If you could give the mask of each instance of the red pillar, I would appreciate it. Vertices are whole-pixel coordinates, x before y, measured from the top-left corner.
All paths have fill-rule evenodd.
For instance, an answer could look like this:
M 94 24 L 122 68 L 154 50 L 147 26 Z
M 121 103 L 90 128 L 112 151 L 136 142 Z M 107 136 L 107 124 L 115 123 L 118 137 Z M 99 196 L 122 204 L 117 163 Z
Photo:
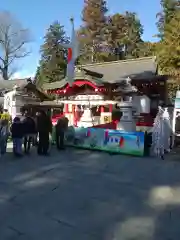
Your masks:
M 65 104 L 64 107 L 64 112 L 65 114 L 69 112 L 68 109 L 68 104 Z
M 77 126 L 76 116 L 75 109 L 75 105 L 72 105 L 72 109 L 73 119 L 73 125 L 76 126 Z
M 112 112 L 113 108 L 113 104 L 109 104 L 109 112 L 113 113 Z
M 100 111 L 102 114 L 104 111 L 104 106 L 101 106 Z

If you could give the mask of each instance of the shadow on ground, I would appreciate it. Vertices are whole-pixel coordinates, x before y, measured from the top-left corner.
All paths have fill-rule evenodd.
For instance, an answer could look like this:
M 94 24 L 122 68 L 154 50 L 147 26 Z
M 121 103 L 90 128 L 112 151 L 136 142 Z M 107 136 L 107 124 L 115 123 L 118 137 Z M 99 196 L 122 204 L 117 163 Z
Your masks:
M 13 158 L 12 153 L 8 153 L 0 161 L 0 239 L 6 240 L 7 239 L 69 240 L 145 240 L 171 240 L 179 240 L 180 230 L 178 226 L 180 211 L 180 164 L 177 162 L 169 162 L 148 158 L 136 158 L 120 155 L 110 155 L 105 153 L 93 152 L 82 150 L 67 149 L 65 152 L 58 152 L 53 148 L 50 157 L 37 157 L 34 150 L 30 156 L 26 156 L 19 160 Z

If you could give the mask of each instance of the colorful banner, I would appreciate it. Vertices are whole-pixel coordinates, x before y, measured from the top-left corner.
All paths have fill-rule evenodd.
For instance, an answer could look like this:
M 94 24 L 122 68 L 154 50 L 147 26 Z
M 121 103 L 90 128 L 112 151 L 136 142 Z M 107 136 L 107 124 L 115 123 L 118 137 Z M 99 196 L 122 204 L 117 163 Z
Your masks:
M 179 109 L 180 107 L 180 98 L 176 98 L 175 101 L 175 108 Z
M 144 133 L 142 132 L 124 132 L 117 130 L 106 129 L 96 128 L 85 128 L 69 127 L 69 128 L 66 134 L 66 145 L 77 147 L 106 151 L 110 152 L 127 154 L 139 156 L 143 156 L 144 154 Z

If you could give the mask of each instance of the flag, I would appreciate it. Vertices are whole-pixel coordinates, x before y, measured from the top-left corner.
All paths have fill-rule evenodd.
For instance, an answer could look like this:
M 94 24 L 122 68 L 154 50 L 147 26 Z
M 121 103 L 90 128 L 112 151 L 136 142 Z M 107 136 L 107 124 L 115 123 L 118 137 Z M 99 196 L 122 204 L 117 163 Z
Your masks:
M 75 64 L 76 60 L 79 55 L 79 43 L 77 37 L 77 35 L 74 28 L 74 23 L 73 19 L 71 19 L 72 27 L 71 40 L 70 44 L 61 44 L 61 46 L 68 49 L 67 65 L 67 69 L 66 74 L 67 82 L 68 82 L 71 87 L 74 81 L 75 73 Z

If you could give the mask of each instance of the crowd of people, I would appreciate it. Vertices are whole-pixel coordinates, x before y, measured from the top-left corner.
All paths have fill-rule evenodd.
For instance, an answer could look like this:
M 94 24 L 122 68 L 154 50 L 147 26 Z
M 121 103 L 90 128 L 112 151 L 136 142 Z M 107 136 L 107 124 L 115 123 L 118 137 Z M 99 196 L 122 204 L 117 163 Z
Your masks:
M 3 155 L 6 153 L 7 143 L 10 136 L 13 143 L 13 152 L 16 157 L 23 157 L 23 144 L 24 146 L 24 154 L 29 154 L 32 146 L 37 146 L 37 154 L 46 156 L 49 155 L 50 143 L 50 139 L 52 132 L 52 124 L 51 119 L 45 111 L 41 111 L 37 113 L 35 117 L 31 116 L 28 111 L 24 112 L 21 117 L 15 117 L 10 124 L 10 117 L 5 109 L 4 112 L 7 117 L 1 118 L 0 129 L 0 154 Z M 58 121 L 56 127 L 56 144 L 58 150 L 64 149 L 64 134 L 67 129 L 68 125 L 68 119 L 65 117 L 61 117 Z

